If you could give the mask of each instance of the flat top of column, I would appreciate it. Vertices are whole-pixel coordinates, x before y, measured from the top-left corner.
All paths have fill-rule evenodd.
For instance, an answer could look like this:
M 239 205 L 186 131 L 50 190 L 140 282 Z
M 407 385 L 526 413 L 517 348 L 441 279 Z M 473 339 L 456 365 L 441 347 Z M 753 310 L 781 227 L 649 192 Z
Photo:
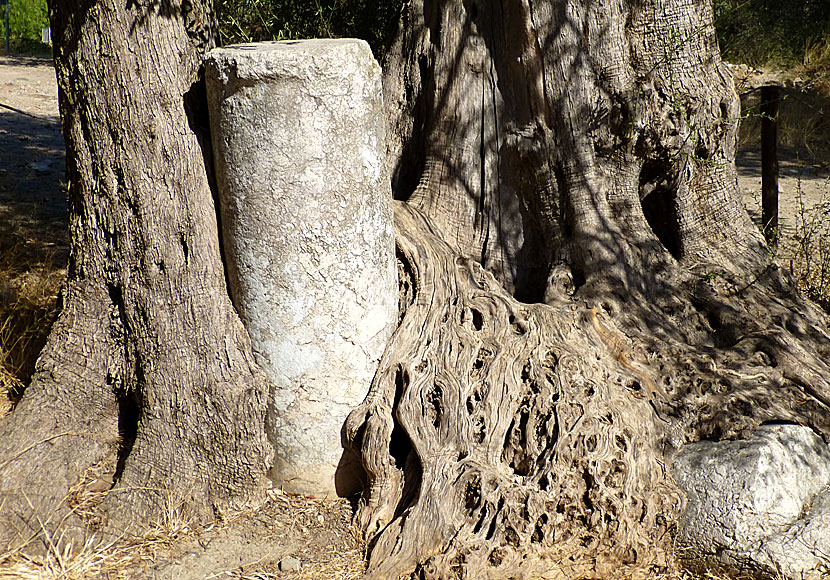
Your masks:
M 340 51 L 351 47 L 368 48 L 368 44 L 364 40 L 351 38 L 340 38 L 336 39 L 313 39 L 259 42 L 229 45 L 212 50 L 212 54 L 220 54 L 231 53 L 237 56 L 242 56 L 246 54 L 271 55 L 277 56 L 282 53 L 305 53 L 311 55 L 328 53 L 334 51 Z
M 303 76 L 302 69 L 312 66 L 317 69 L 326 69 L 337 74 L 337 69 L 342 69 L 341 74 L 352 74 L 354 66 L 360 63 L 372 63 L 371 67 L 377 66 L 368 43 L 364 40 L 349 38 L 345 39 L 317 39 L 261 42 L 231 45 L 211 50 L 205 60 L 220 70 L 233 69 L 238 77 L 278 75 L 292 71 Z

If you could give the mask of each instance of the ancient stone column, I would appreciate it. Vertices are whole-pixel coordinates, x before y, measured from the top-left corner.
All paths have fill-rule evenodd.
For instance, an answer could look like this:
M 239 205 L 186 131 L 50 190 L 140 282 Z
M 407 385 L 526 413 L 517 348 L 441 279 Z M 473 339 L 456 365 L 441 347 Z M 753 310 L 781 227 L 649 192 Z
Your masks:
M 222 232 L 231 296 L 248 331 L 257 360 L 273 382 L 267 424 L 276 450 L 271 479 L 285 490 L 319 496 L 354 493 L 358 488 L 356 465 L 343 456 L 341 429 L 348 412 L 364 399 L 397 317 L 397 287 L 390 185 L 384 172 L 385 136 L 379 68 L 366 42 L 357 40 L 308 40 L 231 46 L 214 50 L 207 57 L 206 73 Z

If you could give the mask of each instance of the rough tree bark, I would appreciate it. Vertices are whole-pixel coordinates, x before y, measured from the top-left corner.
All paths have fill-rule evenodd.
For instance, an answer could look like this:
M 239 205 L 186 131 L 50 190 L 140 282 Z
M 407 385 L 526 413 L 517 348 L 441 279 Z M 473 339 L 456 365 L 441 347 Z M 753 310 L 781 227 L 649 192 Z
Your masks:
M 768 421 L 801 422 L 830 437 L 830 343 L 826 316 L 802 298 L 772 260 L 761 235 L 738 201 L 734 157 L 739 108 L 730 73 L 717 53 L 710 2 L 697 0 L 532 1 L 528 0 L 411 0 L 385 70 L 385 96 L 391 122 L 390 161 L 395 195 L 402 317 L 366 402 L 349 417 L 345 435 L 362 458 L 369 480 L 356 517 L 373 543 L 367 577 L 381 579 L 412 573 L 419 578 L 627 577 L 633 570 L 672 566 L 672 527 L 683 508 L 683 498 L 666 469 L 674 453 L 688 441 L 741 437 Z
M 62 309 L 38 363 L 33 381 L 13 413 L 0 422 L 0 538 L 20 543 L 91 523 L 77 521 L 73 503 L 86 483 L 99 490 L 115 485 L 100 508 L 105 519 L 145 525 L 163 513 L 205 513 L 261 491 L 273 451 L 264 432 L 268 382 L 254 362 L 248 339 L 227 294 L 205 157 L 211 142 L 198 138 L 208 119 L 199 82 L 202 59 L 216 32 L 211 1 L 54 0 L 50 6 L 63 129 L 67 145 L 72 248 L 67 280 L 62 291 Z

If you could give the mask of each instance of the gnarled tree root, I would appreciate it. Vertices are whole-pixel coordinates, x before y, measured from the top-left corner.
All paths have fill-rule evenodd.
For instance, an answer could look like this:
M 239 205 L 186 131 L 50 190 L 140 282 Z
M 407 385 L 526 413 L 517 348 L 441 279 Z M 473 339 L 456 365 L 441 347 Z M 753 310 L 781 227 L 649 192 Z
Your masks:
M 669 522 L 680 513 L 681 497 L 667 473 L 658 448 L 665 424 L 656 419 L 653 407 L 619 377 L 629 376 L 592 326 L 588 310 L 572 300 L 558 306 L 519 303 L 476 263 L 459 257 L 431 232 L 425 218 L 404 205 L 397 205 L 396 218 L 399 251 L 415 292 L 388 350 L 366 402 L 352 414 L 346 426 L 347 439 L 363 459 L 369 482 L 356 519 L 371 538 L 377 532 L 367 578 L 391 578 L 411 571 L 417 563 L 424 578 L 478 578 L 550 575 L 565 577 L 627 563 L 660 565 L 670 543 Z
M 693 317 L 711 335 L 718 330 L 700 319 L 717 304 L 743 305 L 742 317 L 764 323 L 756 309 L 775 312 L 763 288 L 739 297 L 710 291 L 708 303 L 686 308 L 678 322 L 666 321 L 660 331 L 641 327 L 648 317 L 665 317 L 668 306 L 626 304 L 582 293 L 546 304 L 524 304 L 511 297 L 495 279 L 475 262 L 461 258 L 432 232 L 427 217 L 401 203 L 395 212 L 402 287 L 401 320 L 365 402 L 351 414 L 345 428 L 346 441 L 362 459 L 369 481 L 355 518 L 373 544 L 367 579 L 387 579 L 417 571 L 420 578 L 572 578 L 587 574 L 628 577 L 633 569 L 673 567 L 672 527 L 684 508 L 684 495 L 675 487 L 667 466 L 673 452 L 685 443 L 705 437 L 738 436 L 769 420 L 803 422 L 826 434 L 830 432 L 826 401 L 830 374 L 817 353 L 800 348 L 787 329 L 755 333 L 754 352 L 776 352 L 777 363 L 766 358 L 748 362 L 739 358 L 749 338 L 715 349 L 706 340 L 693 344 L 682 331 Z M 679 288 L 671 303 L 691 304 L 696 288 L 686 283 L 687 292 Z M 793 359 L 816 371 L 810 379 L 795 377 Z

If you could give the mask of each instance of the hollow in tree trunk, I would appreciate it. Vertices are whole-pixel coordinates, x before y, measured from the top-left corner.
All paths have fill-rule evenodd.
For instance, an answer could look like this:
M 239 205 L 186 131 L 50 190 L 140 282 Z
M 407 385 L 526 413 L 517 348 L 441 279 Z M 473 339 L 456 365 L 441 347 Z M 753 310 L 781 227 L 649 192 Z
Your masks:
M 369 482 L 356 515 L 372 544 L 368 577 L 381 579 L 414 572 L 421 578 L 609 577 L 672 564 L 672 526 L 682 512 L 684 499 L 667 470 L 673 454 L 689 441 L 741 437 L 767 421 L 797 422 L 830 436 L 830 350 L 826 316 L 802 298 L 772 260 L 762 237 L 739 202 L 734 160 L 739 107 L 730 72 L 718 56 L 710 3 L 690 0 L 648 1 L 413 0 L 404 11 L 401 28 L 385 68 L 385 96 L 391 122 L 390 162 L 395 193 L 402 319 L 365 403 L 349 417 L 346 438 L 363 459 Z

